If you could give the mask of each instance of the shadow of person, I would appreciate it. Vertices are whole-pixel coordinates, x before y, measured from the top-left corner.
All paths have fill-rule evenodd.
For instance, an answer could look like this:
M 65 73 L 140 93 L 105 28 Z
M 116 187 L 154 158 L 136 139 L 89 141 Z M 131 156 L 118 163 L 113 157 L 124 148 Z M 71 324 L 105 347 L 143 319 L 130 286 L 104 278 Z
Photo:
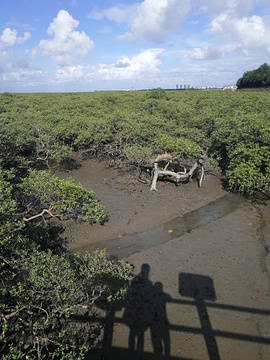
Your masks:
M 144 346 L 144 334 L 148 327 L 150 327 L 153 321 L 154 313 L 153 301 L 154 287 L 152 283 L 149 279 L 150 267 L 147 263 L 141 266 L 141 273 L 135 278 L 130 287 L 127 295 L 123 317 L 124 323 L 130 327 L 129 336 L 129 351 L 139 359 L 142 357 Z
M 158 354 L 168 356 L 170 356 L 170 335 L 169 322 L 167 316 L 166 303 L 172 301 L 172 297 L 163 291 L 163 286 L 161 282 L 157 282 L 154 284 L 153 305 L 153 313 L 154 311 L 153 320 L 150 328 L 151 334 L 152 343 L 154 350 L 154 354 Z

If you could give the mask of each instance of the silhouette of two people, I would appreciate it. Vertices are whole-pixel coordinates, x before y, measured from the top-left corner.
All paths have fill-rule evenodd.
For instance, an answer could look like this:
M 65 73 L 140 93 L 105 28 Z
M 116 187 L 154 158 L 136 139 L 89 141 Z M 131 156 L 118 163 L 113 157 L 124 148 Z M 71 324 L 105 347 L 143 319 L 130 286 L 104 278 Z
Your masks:
M 152 343 L 155 354 L 159 354 L 170 355 L 169 323 L 167 318 L 166 305 L 167 302 L 171 301 L 171 298 L 168 294 L 164 293 L 162 283 L 158 282 L 154 284 L 149 280 L 150 266 L 147 264 L 143 264 L 139 275 L 133 281 L 128 292 L 125 307 L 123 318 L 125 324 L 129 326 L 130 330 L 129 335 L 129 350 L 136 355 L 139 360 L 142 356 L 144 349 L 145 333 L 148 328 L 150 329 Z

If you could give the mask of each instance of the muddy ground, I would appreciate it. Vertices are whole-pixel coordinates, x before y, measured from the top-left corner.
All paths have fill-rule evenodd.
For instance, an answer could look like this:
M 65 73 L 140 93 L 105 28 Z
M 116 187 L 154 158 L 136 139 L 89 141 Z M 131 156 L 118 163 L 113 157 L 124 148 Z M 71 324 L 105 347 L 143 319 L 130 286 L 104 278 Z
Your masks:
M 255 204 L 238 195 L 228 195 L 222 187 L 219 177 L 207 171 L 203 186 L 199 189 L 196 182 L 176 186 L 167 182 L 158 182 L 158 192 L 149 192 L 150 187 L 140 183 L 131 175 L 121 173 L 104 163 L 88 160 L 83 162 L 81 168 L 67 174 L 61 173 L 61 177 L 71 176 L 87 188 L 94 191 L 101 203 L 105 205 L 110 219 L 104 226 L 69 223 L 66 234 L 70 240 L 70 252 L 85 252 L 97 246 L 107 246 L 109 255 L 124 259 L 134 264 L 139 286 L 131 292 L 129 304 L 122 304 L 110 314 L 110 322 L 107 326 L 102 350 L 90 355 L 90 359 L 125 360 L 133 359 L 240 360 L 270 360 L 270 267 L 269 255 L 270 243 L 270 206 Z

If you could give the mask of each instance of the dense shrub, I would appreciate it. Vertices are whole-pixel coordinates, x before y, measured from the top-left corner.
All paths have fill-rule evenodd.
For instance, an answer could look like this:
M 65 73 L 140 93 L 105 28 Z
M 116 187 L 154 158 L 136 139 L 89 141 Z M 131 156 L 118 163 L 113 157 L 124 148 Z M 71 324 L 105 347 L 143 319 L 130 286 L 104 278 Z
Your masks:
M 174 156 L 198 156 L 201 149 L 208 149 L 210 155 L 217 160 L 223 172 L 227 177 L 230 188 L 243 192 L 251 192 L 256 190 L 269 191 L 269 154 L 267 150 L 270 142 L 269 133 L 270 104 L 268 92 L 253 93 L 249 92 L 193 91 L 186 92 L 174 91 L 166 92 L 161 89 L 146 92 L 88 93 L 64 94 L 0 94 L 1 121 L 0 148 L 2 166 L 7 169 L 35 168 L 56 163 L 65 163 L 74 150 L 85 155 L 111 158 L 120 161 L 142 162 L 141 156 L 155 157 L 159 153 L 167 151 L 173 152 Z M 258 73 L 263 74 L 270 67 L 264 63 L 259 69 Z M 248 164 L 252 164 L 253 172 Z M 256 152 L 256 159 L 252 154 Z
M 242 77 L 238 79 L 237 84 L 236 84 L 239 89 L 248 88 L 257 88 L 270 87 L 270 66 L 266 63 L 262 65 L 257 69 L 245 72 Z

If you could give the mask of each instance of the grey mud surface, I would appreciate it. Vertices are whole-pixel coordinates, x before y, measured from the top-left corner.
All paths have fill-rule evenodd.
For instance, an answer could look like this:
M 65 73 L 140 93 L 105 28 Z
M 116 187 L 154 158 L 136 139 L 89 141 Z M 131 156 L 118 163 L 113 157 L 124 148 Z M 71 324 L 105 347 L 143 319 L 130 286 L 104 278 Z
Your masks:
M 133 359 L 240 360 L 266 360 L 270 359 L 270 205 L 255 205 L 240 196 L 228 194 L 223 190 L 219 178 L 208 172 L 200 190 L 194 182 L 177 187 L 172 183 L 158 182 L 158 192 L 149 192 L 149 186 L 139 183 L 130 175 L 122 174 L 103 163 L 87 160 L 82 163 L 82 167 L 67 174 L 61 172 L 60 177 L 70 176 L 95 192 L 101 203 L 105 205 L 110 219 L 104 226 L 69 223 L 66 234 L 70 240 L 70 251 L 83 253 L 99 246 L 108 248 L 108 252 L 112 257 L 121 258 L 134 264 L 136 274 L 146 268 L 150 271 L 140 277 L 141 287 L 133 300 L 133 310 L 136 318 L 133 322 L 127 320 L 126 314 L 131 310 L 120 306 L 111 315 L 111 323 L 107 330 L 109 341 L 104 344 L 102 354 L 98 352 L 91 355 L 90 359 L 125 360 Z M 143 350 L 136 353 L 133 341 L 136 337 L 140 339 Z M 153 320 L 152 314 L 157 308 L 160 315 Z M 152 318 L 151 322 L 147 323 L 141 318 Z

